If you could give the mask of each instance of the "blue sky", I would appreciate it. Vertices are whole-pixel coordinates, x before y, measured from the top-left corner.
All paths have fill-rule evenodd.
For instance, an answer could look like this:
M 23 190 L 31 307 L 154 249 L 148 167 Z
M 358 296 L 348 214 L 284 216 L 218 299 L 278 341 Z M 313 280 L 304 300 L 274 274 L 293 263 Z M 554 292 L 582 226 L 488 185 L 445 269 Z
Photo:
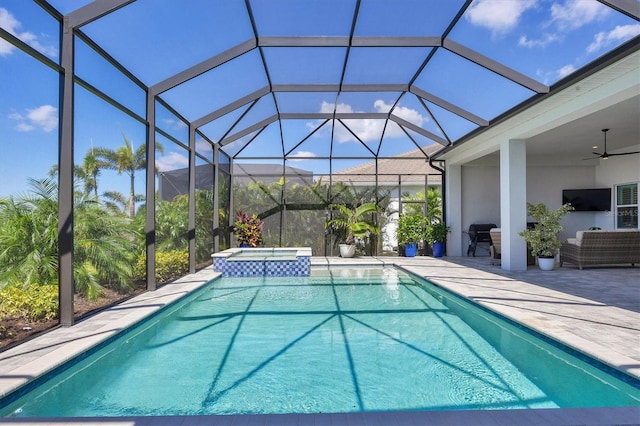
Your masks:
M 550 85 L 639 33 L 639 23 L 592 0 L 475 0 L 448 38 L 504 64 L 545 85 Z M 140 0 L 84 27 L 83 31 L 144 83 L 149 86 L 254 37 L 243 1 L 175 0 Z M 57 73 L 0 39 L 0 197 L 25 190 L 27 177 L 42 178 L 57 161 L 58 113 Z M 421 89 L 489 120 L 532 95 L 531 91 L 483 69 L 446 50 L 440 48 L 414 83 Z M 188 120 L 195 120 L 265 86 L 267 82 L 258 50 L 254 50 L 161 95 Z M 349 35 L 355 0 L 254 0 L 252 4 L 257 30 L 263 36 L 344 36 Z M 362 0 L 354 36 L 441 36 L 463 0 Z M 280 156 L 283 150 L 291 155 L 291 166 L 327 173 L 329 163 L 313 159 L 329 155 L 330 122 L 298 146 L 299 142 L 311 131 L 322 124 L 322 120 L 284 120 L 281 126 L 285 144 L 280 143 L 280 128 L 277 122 L 266 128 L 251 145 L 243 149 L 247 138 L 242 138 L 226 146 L 230 153 L 242 156 Z M 145 142 L 145 126 L 79 87 L 76 91 L 75 148 L 76 163 L 94 146 L 118 147 L 124 134 L 137 146 Z M 238 128 L 251 125 L 276 113 L 276 103 L 281 112 L 388 112 L 398 98 L 398 93 L 345 93 L 336 101 L 336 93 L 279 93 L 263 97 L 244 117 Z M 277 47 L 262 49 L 273 83 L 339 83 L 346 49 L 335 47 L 319 49 Z M 352 48 L 345 72 L 345 83 L 407 83 L 431 48 L 361 48 Z M 22 0 L 0 0 L 0 27 L 56 62 L 59 56 L 57 23 L 33 2 Z M 76 73 L 141 117 L 145 117 L 145 94 L 79 40 L 76 44 Z M 382 146 L 378 146 L 384 120 L 344 121 L 369 149 L 393 156 L 416 147 L 395 123 L 387 128 Z M 417 97 L 407 93 L 392 113 L 434 134 L 444 137 Z M 477 126 L 427 102 L 426 104 L 453 141 Z M 337 125 L 334 130 L 334 155 L 352 156 L 371 155 L 344 126 Z M 160 137 L 166 151 L 157 159 L 160 171 L 187 167 L 186 150 Z M 159 107 L 157 126 L 187 144 L 187 127 L 176 117 Z M 217 141 L 246 110 L 246 106 L 202 127 L 210 139 Z M 100 177 L 101 190 L 115 189 L 126 193 L 127 178 L 105 170 Z M 64 14 L 89 2 L 77 0 L 51 0 L 51 4 Z M 198 153 L 211 159 L 211 149 L 199 141 Z M 144 185 L 141 172 L 136 191 L 143 193 Z M 417 134 L 419 144 L 434 143 Z

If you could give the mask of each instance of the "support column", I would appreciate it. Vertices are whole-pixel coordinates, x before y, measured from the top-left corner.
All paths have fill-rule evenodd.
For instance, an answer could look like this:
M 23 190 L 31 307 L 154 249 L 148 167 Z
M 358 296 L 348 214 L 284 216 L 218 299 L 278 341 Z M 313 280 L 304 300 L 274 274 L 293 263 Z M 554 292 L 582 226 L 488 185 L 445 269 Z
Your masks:
M 74 222 L 73 196 L 74 134 L 73 130 L 74 124 L 74 32 L 66 16 L 63 22 L 61 64 L 64 70 L 62 79 L 59 145 L 58 174 L 58 239 L 59 261 L 58 275 L 59 291 L 59 321 L 62 326 L 71 326 L 74 322 L 74 307 L 73 300 L 74 292 L 73 269 L 73 242 Z
M 451 165 L 446 168 L 445 180 L 446 178 L 446 195 L 445 193 L 447 207 L 446 214 L 446 223 L 451 229 L 447 246 L 447 254 L 450 256 L 462 256 L 465 248 L 463 241 L 462 214 L 462 177 L 460 165 Z
M 526 142 L 522 140 L 509 140 L 502 143 L 500 147 L 500 189 L 501 211 L 501 269 L 511 271 L 527 271 L 527 261 L 526 244 L 524 239 L 517 234 L 526 228 Z
M 213 147 L 214 164 L 213 169 L 213 198 L 214 202 L 213 211 L 213 237 L 214 245 L 213 249 L 214 253 L 219 252 L 220 229 L 219 220 L 219 208 L 220 204 L 219 195 L 219 185 L 220 187 L 219 176 L 220 171 L 219 164 L 219 147 L 217 143 Z
M 196 273 L 196 233 L 195 214 L 196 206 L 195 183 L 196 179 L 195 130 L 192 123 L 189 124 L 189 174 L 188 197 L 188 241 L 189 263 L 189 273 Z
M 156 148 L 155 137 L 155 96 L 148 90 L 147 97 L 147 138 L 146 153 L 147 157 L 146 178 L 146 219 L 145 232 L 146 236 L 147 290 L 151 291 L 156 289 L 156 282 L 155 277 L 156 263 L 155 259 L 156 253 L 155 240 L 155 210 L 156 206 L 155 197 L 155 152 Z

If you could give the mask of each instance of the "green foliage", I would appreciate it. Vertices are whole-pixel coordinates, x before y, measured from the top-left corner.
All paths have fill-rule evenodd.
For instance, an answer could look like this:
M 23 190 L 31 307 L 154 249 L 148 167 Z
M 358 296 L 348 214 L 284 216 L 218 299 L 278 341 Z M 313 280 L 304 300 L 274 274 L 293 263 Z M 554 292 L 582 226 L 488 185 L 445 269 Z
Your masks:
M 58 285 L 58 222 L 57 185 L 52 179 L 30 181 L 31 190 L 29 194 L 16 198 L 0 199 L 0 286 Z M 132 231 L 127 218 L 110 214 L 107 210 L 93 200 L 88 200 L 79 193 L 74 202 L 74 279 L 76 291 L 84 294 L 90 299 L 95 299 L 103 293 L 103 285 L 120 289 L 129 288 L 131 283 L 133 251 Z
M 58 312 L 58 290 L 57 285 L 42 285 L 32 284 L 26 287 L 18 286 L 8 286 L 0 289 L 0 318 L 18 318 L 36 321 L 39 320 L 48 320 L 56 317 Z
M 434 223 L 442 219 L 442 196 L 437 188 L 428 188 L 426 200 L 426 215 L 423 211 L 423 205 L 420 203 L 408 203 L 402 206 L 404 214 L 425 216 L 427 223 Z M 425 196 L 424 192 L 418 192 L 414 195 L 404 194 L 402 196 L 403 201 L 425 201 Z
M 399 245 L 403 245 L 407 243 L 418 243 L 423 239 L 425 220 L 421 213 L 414 213 L 407 214 L 400 214 L 398 220 L 398 227 L 396 231 L 397 240 Z
M 560 221 L 573 207 L 568 203 L 563 205 L 558 209 L 554 211 L 547 208 L 543 203 L 533 204 L 527 202 L 527 211 L 529 216 L 535 219 L 536 223 L 535 227 L 531 229 L 527 229 L 519 233 L 530 246 L 531 252 L 534 256 L 545 257 L 555 257 L 561 245 L 558 235 L 564 228 L 560 225 Z
M 187 274 L 189 270 L 189 258 L 188 251 L 182 250 L 173 250 L 162 252 L 156 252 L 156 263 L 155 278 L 157 283 L 164 283 L 181 277 Z M 134 270 L 136 279 L 144 281 L 146 278 L 146 256 L 140 256 L 137 260 Z
M 129 140 L 126 135 L 122 134 L 124 145 L 120 146 L 115 149 L 100 147 L 90 151 L 99 173 L 99 168 L 115 170 L 119 174 L 125 173 L 129 176 L 130 182 L 129 205 L 129 213 L 131 219 L 135 216 L 135 203 L 137 197 L 135 193 L 135 172 L 138 170 L 145 170 L 147 161 L 146 156 L 146 145 L 142 144 L 135 149 Z M 162 144 L 156 141 L 156 150 L 160 153 L 164 152 Z
M 40 181 L 32 179 L 29 183 L 31 191 L 27 194 L 0 200 L 0 287 L 7 285 L 57 284 L 58 262 L 58 219 L 57 186 L 51 178 Z
M 427 243 L 432 244 L 438 242 L 445 242 L 450 229 L 444 222 L 438 220 L 434 223 L 428 224 L 426 228 L 425 239 Z
M 352 208 L 339 204 L 333 204 L 328 207 L 338 211 L 338 215 L 326 222 L 326 227 L 333 227 L 346 231 L 346 236 L 344 242 L 352 245 L 356 237 L 363 238 L 370 234 L 380 234 L 380 228 L 365 218 L 365 215 L 380 212 L 381 210 L 375 203 L 364 203 Z
M 264 223 L 256 214 L 250 215 L 238 210 L 234 224 L 233 231 L 237 239 L 239 244 L 243 244 L 252 247 L 257 247 L 262 241 L 262 230 Z
M 157 201 L 156 206 L 155 222 L 156 230 L 156 243 L 158 251 L 181 250 L 188 250 L 188 195 L 176 196 L 173 201 Z M 144 220 L 140 222 L 144 225 Z

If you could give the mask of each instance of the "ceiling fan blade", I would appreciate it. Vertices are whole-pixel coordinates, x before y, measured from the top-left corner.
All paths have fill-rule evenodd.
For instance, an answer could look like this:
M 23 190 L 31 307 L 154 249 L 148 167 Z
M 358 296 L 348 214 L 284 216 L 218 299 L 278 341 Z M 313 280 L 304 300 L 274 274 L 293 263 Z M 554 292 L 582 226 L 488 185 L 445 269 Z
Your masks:
M 618 153 L 608 154 L 608 156 L 619 156 L 635 154 L 639 154 L 640 152 L 640 151 L 634 151 L 636 152 L 632 152 Z
M 604 153 L 593 152 L 591 153 L 600 157 L 606 154 L 606 152 Z
M 596 157 L 583 158 L 582 160 L 584 161 L 591 160 L 595 160 L 600 158 L 600 156 L 596 156 Z

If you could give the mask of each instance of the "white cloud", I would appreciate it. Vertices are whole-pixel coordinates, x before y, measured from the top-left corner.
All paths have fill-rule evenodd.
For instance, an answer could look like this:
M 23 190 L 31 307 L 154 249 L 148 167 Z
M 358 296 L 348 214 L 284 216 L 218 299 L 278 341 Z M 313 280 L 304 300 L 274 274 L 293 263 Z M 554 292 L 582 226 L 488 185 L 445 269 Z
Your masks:
M 557 71 L 558 78 L 561 79 L 568 75 L 572 73 L 577 70 L 576 69 L 574 65 L 569 64 L 564 66 Z
M 313 152 L 309 151 L 298 151 L 291 155 L 292 156 L 286 157 L 291 161 L 301 161 L 305 159 L 313 158 L 317 157 L 317 154 Z
M 200 152 L 204 153 L 207 152 L 211 152 L 214 150 L 213 149 L 212 145 L 208 142 L 202 139 L 200 139 L 196 141 L 196 152 Z
M 406 135 L 397 124 L 391 123 L 384 129 L 385 119 L 364 119 L 352 120 L 348 119 L 343 121 L 358 138 L 364 142 L 379 140 L 382 133 L 383 129 L 385 130 L 385 137 L 402 137 Z M 393 110 L 393 114 L 410 122 L 420 126 L 429 119 L 420 114 L 417 110 L 405 107 L 397 107 Z M 334 137 L 337 142 L 342 143 L 356 141 L 352 133 L 343 126 L 337 123 L 334 132 Z M 381 100 L 376 100 L 373 105 L 376 113 L 388 113 L 393 106 Z M 363 112 L 356 110 L 349 104 L 341 103 L 336 106 L 336 112 L 346 113 Z M 323 102 L 320 108 L 320 113 L 333 113 L 335 103 Z
M 166 171 L 178 169 L 187 167 L 189 163 L 188 159 L 185 155 L 174 152 L 170 153 L 157 159 L 156 160 L 156 165 L 159 171 Z
M 33 109 L 27 109 L 25 115 L 15 112 L 11 113 L 8 117 L 13 120 L 18 122 L 16 125 L 16 129 L 21 132 L 27 132 L 39 129 L 47 133 L 51 132 L 58 127 L 58 109 L 51 105 L 43 105 Z
M 559 29 L 564 30 L 571 29 L 575 29 L 591 22 L 596 19 L 603 19 L 611 10 L 598 1 L 590 0 L 567 0 L 564 5 L 554 3 L 551 7 L 551 21 L 557 25 Z
M 560 39 L 559 35 L 549 33 L 542 35 L 542 38 L 535 40 L 530 40 L 524 35 L 519 38 L 518 45 L 529 48 L 540 48 L 545 47 L 550 44 Z
M 57 128 L 58 124 L 58 119 L 57 108 L 50 105 L 42 105 L 42 106 L 29 110 L 28 111 L 27 117 L 31 123 L 48 133 Z
M 179 120 L 166 118 L 161 121 L 164 123 L 169 127 L 175 129 L 183 129 L 189 126 L 181 120 Z
M 469 7 L 465 16 L 472 24 L 490 29 L 494 37 L 507 32 L 516 27 L 520 18 L 525 11 L 536 6 L 536 0 L 478 0 Z
M 41 42 L 35 34 L 28 32 L 20 32 L 19 30 L 22 25 L 7 9 L 0 7 L 0 27 L 6 31 L 24 42 L 40 52 L 48 56 L 53 57 L 57 57 L 57 48 L 53 45 L 46 45 Z M 4 40 L 0 39 L 0 56 L 5 56 L 13 53 L 15 47 Z
M 627 40 L 640 34 L 640 24 L 629 24 L 631 25 L 617 26 L 612 30 L 608 32 L 600 32 L 594 36 L 594 40 L 587 48 L 587 52 L 592 53 L 603 49 L 615 42 L 619 42 Z

